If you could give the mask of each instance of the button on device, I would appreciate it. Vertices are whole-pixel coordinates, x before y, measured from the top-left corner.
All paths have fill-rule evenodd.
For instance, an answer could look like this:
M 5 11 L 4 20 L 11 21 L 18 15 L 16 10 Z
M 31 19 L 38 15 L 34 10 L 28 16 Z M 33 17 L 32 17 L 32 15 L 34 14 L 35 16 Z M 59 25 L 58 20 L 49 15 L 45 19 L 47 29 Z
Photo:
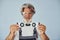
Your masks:
M 32 26 L 35 27 L 36 25 L 36 23 L 32 23 Z
M 26 26 L 30 26 L 32 24 L 26 24 Z
M 24 27 L 24 23 L 20 23 L 20 26 L 23 27 Z

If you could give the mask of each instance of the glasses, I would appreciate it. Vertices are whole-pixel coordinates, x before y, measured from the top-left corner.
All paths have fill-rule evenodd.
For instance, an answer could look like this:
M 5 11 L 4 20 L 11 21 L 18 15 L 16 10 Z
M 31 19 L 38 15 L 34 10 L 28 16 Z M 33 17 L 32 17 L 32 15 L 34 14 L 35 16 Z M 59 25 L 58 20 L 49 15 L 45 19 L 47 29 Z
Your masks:
M 27 13 L 23 12 L 23 14 L 34 14 L 31 12 L 32 13 Z

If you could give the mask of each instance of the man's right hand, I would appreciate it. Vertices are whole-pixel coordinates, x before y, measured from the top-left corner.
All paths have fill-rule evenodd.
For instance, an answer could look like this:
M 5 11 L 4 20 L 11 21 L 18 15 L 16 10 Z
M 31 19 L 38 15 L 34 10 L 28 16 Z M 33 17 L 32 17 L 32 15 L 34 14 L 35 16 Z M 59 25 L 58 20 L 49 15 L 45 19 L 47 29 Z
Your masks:
M 11 33 L 15 33 L 19 28 L 19 25 L 17 24 L 12 24 L 10 27 L 10 31 Z
M 15 34 L 15 32 L 19 29 L 19 25 L 17 24 L 12 24 L 10 27 L 10 32 L 8 36 L 7 35 L 6 40 L 14 40 Z

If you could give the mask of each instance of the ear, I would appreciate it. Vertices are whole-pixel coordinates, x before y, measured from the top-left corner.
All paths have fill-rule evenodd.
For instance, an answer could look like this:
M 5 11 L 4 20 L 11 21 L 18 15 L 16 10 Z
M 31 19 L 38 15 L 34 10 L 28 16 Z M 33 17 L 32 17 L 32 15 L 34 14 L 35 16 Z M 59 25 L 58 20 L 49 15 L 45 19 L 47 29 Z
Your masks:
M 32 17 L 34 14 L 36 13 L 32 13 Z

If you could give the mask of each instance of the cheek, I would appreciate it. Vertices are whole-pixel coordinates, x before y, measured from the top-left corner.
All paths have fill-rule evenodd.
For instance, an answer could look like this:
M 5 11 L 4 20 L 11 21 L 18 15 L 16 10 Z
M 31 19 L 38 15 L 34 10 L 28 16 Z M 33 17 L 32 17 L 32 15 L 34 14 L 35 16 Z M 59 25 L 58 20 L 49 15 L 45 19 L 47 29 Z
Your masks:
M 30 14 L 26 15 L 28 14 L 24 14 L 23 17 L 26 18 L 30 18 L 34 15 Z
M 26 14 L 25 13 L 24 17 L 30 16 Z
M 34 15 L 31 14 L 28 16 L 32 17 Z
M 32 17 L 32 15 L 30 14 L 26 15 L 28 14 L 23 15 L 27 17 Z
M 24 18 L 28 18 L 29 16 L 30 15 L 25 15 L 27 14 L 23 15 Z

